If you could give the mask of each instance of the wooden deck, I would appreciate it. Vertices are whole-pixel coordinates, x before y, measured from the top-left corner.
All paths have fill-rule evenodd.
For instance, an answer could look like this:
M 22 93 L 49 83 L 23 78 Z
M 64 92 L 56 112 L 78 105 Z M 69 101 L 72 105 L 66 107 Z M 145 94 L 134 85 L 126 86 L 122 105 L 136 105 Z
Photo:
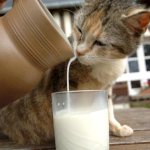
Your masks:
M 111 147 L 110 150 L 150 150 L 150 109 L 131 109 L 129 110 L 120 110 L 116 112 L 116 115 L 118 119 L 122 124 L 126 124 L 131 126 L 134 130 L 134 135 L 130 137 L 122 138 L 114 137 L 112 136 L 110 140 Z
M 116 115 L 119 121 L 123 124 L 127 124 L 134 128 L 134 132 L 135 132 L 133 136 L 124 138 L 120 138 L 112 136 L 111 135 L 110 142 L 110 150 L 150 150 L 150 109 L 128 109 L 126 110 L 120 110 L 116 111 Z M 55 150 L 54 145 L 54 144 L 49 145 L 33 146 L 22 146 L 16 145 L 7 139 L 3 137 L 0 137 L 0 150 L 4 150 L 19 149 L 24 150 L 22 149 L 29 150 Z

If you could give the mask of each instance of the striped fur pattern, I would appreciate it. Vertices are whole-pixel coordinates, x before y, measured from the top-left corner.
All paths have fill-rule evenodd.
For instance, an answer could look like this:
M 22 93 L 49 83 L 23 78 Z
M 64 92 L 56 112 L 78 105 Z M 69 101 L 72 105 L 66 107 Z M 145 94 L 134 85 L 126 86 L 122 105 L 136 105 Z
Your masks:
M 77 50 L 78 58 L 71 66 L 70 75 L 70 84 L 72 90 L 109 89 L 113 83 L 124 71 L 126 57 L 135 51 L 140 41 L 141 35 L 146 28 L 149 21 L 147 18 L 148 14 L 144 9 L 142 5 L 137 5 L 131 0 L 85 0 L 85 3 L 80 10 L 76 13 L 73 31 L 73 47 Z M 66 77 L 67 61 L 64 62 L 56 66 L 51 70 L 47 71 L 38 86 L 32 91 L 25 96 L 19 99 L 13 103 L 0 110 L 0 131 L 9 136 L 14 141 L 20 144 L 39 144 L 52 141 L 54 140 L 53 121 L 51 103 L 51 93 L 53 92 L 66 90 Z M 114 121 L 112 121 L 113 131 L 115 135 L 121 136 L 123 132 L 121 127 L 117 127 L 117 123 L 113 125 Z M 142 22 L 142 15 L 145 15 L 145 20 L 146 24 L 139 25 L 137 21 L 132 27 L 131 21 L 138 19 Z M 104 59 L 98 59 L 100 58 L 106 58 Z

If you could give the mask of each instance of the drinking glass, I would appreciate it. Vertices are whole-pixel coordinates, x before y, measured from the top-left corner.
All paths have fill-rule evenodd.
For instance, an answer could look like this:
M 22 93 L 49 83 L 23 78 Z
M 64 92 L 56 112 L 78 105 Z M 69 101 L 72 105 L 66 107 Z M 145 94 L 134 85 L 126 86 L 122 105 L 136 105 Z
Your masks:
M 87 91 L 68 91 L 53 93 L 52 96 L 53 117 L 54 121 L 54 128 L 55 136 L 56 150 L 109 150 L 109 127 L 108 114 L 108 110 L 107 91 L 89 90 Z

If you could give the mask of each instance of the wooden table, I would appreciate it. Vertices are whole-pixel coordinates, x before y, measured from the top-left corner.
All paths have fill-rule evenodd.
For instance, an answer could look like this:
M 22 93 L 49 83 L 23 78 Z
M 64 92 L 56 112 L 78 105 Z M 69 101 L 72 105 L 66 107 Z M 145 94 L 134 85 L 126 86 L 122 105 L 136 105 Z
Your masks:
M 129 110 L 122 110 L 116 111 L 116 116 L 118 119 L 122 124 L 126 124 L 130 126 L 134 129 L 134 135 L 130 137 L 122 138 L 114 137 L 112 136 L 110 140 L 111 147 L 110 150 L 150 150 L 150 109 L 131 109 Z
M 129 125 L 134 128 L 134 132 L 135 132 L 133 136 L 124 138 L 120 138 L 112 136 L 110 138 L 110 150 L 150 150 L 150 109 L 128 109 L 126 110 L 118 110 L 116 111 L 116 115 L 118 119 L 122 124 L 126 124 Z M 55 150 L 55 149 L 53 144 L 49 145 L 31 146 L 26 146 L 28 145 L 22 146 L 16 145 L 8 140 L 8 139 L 1 137 L 0 138 L 0 150 L 20 149 L 41 150 Z

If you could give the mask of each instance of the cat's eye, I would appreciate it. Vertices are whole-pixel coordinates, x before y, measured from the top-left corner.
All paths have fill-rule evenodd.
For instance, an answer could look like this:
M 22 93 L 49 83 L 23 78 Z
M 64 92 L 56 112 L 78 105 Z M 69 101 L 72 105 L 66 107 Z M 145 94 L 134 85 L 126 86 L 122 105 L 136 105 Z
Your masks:
M 102 46 L 106 46 L 106 44 L 100 41 L 96 40 L 93 45 Z

